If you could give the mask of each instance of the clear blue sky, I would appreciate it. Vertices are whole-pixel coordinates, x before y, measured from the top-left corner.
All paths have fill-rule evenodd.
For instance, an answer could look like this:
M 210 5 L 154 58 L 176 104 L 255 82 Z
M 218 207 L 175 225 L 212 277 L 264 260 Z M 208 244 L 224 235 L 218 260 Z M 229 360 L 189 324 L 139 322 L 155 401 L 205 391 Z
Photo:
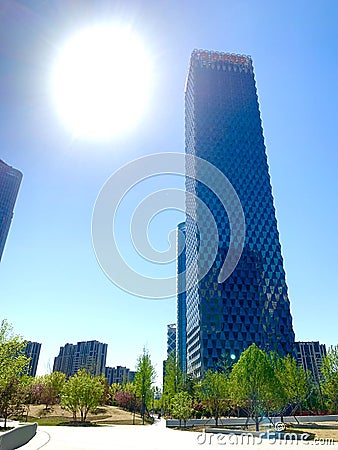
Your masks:
M 338 77 L 337 38 L 338 3 L 334 0 L 312 1 L 224 0 L 204 2 L 190 1 L 130 1 L 32 0 L 28 1 L 0 0 L 0 158 L 23 171 L 24 177 L 0 270 L 0 317 L 6 317 L 25 338 L 43 343 L 38 373 L 45 373 L 61 345 L 80 340 L 96 339 L 108 343 L 108 365 L 126 365 L 133 368 L 143 346 L 147 346 L 160 375 L 166 350 L 166 325 L 175 321 L 176 307 L 174 299 L 153 301 L 136 298 L 117 289 L 105 276 L 96 261 L 91 241 L 91 215 L 96 197 L 105 180 L 124 163 L 154 151 L 184 151 L 184 86 L 191 50 L 198 48 L 249 54 L 253 59 L 292 310 L 297 340 L 318 340 L 329 345 L 338 343 L 337 310 L 338 291 L 337 234 L 338 161 L 337 142 L 337 81 Z M 145 43 L 154 63 L 154 81 L 147 110 L 137 126 L 107 144 L 73 139 L 56 116 L 49 90 L 48 79 L 57 48 L 67 35 L 87 25 L 111 19 L 129 24 Z M 178 220 L 178 215 L 166 213 L 161 225 L 152 229 L 154 242 L 165 248 L 168 233 Z M 124 242 L 122 225 L 120 241 Z

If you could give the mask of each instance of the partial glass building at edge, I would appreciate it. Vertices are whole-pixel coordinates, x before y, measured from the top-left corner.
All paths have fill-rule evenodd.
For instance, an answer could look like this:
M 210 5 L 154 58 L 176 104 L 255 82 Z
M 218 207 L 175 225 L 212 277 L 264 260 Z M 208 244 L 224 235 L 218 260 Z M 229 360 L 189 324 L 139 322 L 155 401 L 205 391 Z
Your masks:
M 15 204 L 23 175 L 20 171 L 6 164 L 4 161 L 0 160 L 0 262 L 2 257 L 13 216 L 13 213 Z
M 282 355 L 293 352 L 294 335 L 283 262 L 262 128 L 252 62 L 250 56 L 195 50 L 191 57 L 185 92 L 185 131 L 186 153 L 200 157 L 210 162 L 226 175 L 239 196 L 245 216 L 246 232 L 244 248 L 240 261 L 232 275 L 224 283 L 218 283 L 218 275 L 228 250 L 230 239 L 230 230 L 228 218 L 219 200 L 208 188 L 196 180 L 186 177 L 186 190 L 200 198 L 211 211 L 216 221 L 219 235 L 219 244 L 216 258 L 208 274 L 186 293 L 186 357 L 187 373 L 200 377 L 207 369 L 215 369 L 225 359 L 231 357 L 237 359 L 243 350 L 253 343 L 268 351 L 275 351 Z M 196 271 L 191 263 L 197 254 L 197 271 L 203 266 L 208 255 L 198 254 L 198 228 L 191 217 L 197 217 L 197 224 L 205 219 L 197 202 L 192 202 L 187 196 L 186 209 L 186 281 L 196 278 Z

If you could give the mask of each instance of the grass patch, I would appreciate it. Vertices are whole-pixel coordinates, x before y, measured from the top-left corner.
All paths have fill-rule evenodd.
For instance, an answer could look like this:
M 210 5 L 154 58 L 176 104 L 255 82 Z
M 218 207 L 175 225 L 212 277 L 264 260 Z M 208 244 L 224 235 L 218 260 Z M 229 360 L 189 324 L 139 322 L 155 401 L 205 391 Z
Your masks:
M 51 416 L 53 417 L 41 417 L 43 418 L 28 417 L 28 421 L 26 422 L 33 423 L 31 422 L 36 423 L 40 426 L 78 426 L 85 427 L 98 426 L 100 425 L 94 422 L 85 422 L 69 420 L 70 421 L 65 421 L 64 417 Z
M 118 420 L 109 419 L 102 421 L 98 421 L 95 423 L 100 422 L 98 425 L 133 425 L 133 419 L 120 419 Z M 142 425 L 142 419 L 138 417 L 136 417 L 135 420 L 135 425 Z M 144 424 L 147 425 L 147 423 Z
M 55 426 L 60 424 L 60 423 L 65 421 L 65 418 L 61 416 L 59 418 L 58 416 L 44 417 L 39 418 L 35 417 L 28 416 L 27 421 L 27 423 L 36 423 L 40 426 Z
M 87 422 L 68 421 L 70 422 L 62 422 L 57 425 L 61 426 L 65 426 L 78 427 L 96 427 L 101 426 L 95 423 L 85 421 Z

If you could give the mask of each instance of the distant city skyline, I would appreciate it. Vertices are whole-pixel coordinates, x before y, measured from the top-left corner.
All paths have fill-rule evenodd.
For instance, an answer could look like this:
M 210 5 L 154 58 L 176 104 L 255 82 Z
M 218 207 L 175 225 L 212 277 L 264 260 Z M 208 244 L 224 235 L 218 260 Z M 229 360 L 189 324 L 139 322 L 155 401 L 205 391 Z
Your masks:
M 336 232 L 338 184 L 336 169 L 338 165 L 336 111 L 338 96 L 336 85 L 338 43 L 336 37 L 337 2 L 329 0 L 324 3 L 286 0 L 278 3 L 262 0 L 259 5 L 248 0 L 224 2 L 217 0 L 210 3 L 137 1 L 106 1 L 75 3 L 64 0 L 45 2 L 8 2 L 0 6 L 0 79 L 0 127 L 1 143 L 0 158 L 25 174 L 15 206 L 15 214 L 0 265 L 1 313 L 25 339 L 42 343 L 37 374 L 44 374 L 50 370 L 61 343 L 95 339 L 108 344 L 110 350 L 106 363 L 112 367 L 121 364 L 133 370 L 144 346 L 148 349 L 161 380 L 162 362 L 166 356 L 166 325 L 176 321 L 176 299 L 153 300 L 137 298 L 120 290 L 107 279 L 96 260 L 91 239 L 91 217 L 96 198 L 106 180 L 125 163 L 150 153 L 172 151 L 184 153 L 184 88 L 190 54 L 195 47 L 252 55 L 267 149 L 294 327 L 297 341 L 318 341 L 329 346 L 338 343 L 338 333 L 336 323 L 338 262 L 337 258 L 338 236 Z M 87 141 L 71 134 L 59 119 L 53 104 L 50 79 L 51 69 L 58 52 L 70 35 L 86 25 L 110 21 L 127 25 L 142 41 L 153 61 L 153 80 L 144 114 L 137 125 L 129 127 L 128 132 L 105 142 Z M 176 271 L 175 263 L 152 267 L 136 253 L 130 240 L 130 218 L 138 203 L 150 193 L 166 186 L 184 189 L 184 180 L 167 175 L 136 186 L 123 200 L 116 222 L 119 249 L 130 266 L 153 276 L 173 276 Z M 155 216 L 149 227 L 150 244 L 161 251 L 168 248 L 168 235 L 185 217 L 174 211 L 166 211 Z
M 125 366 L 118 365 L 115 367 L 105 366 L 108 349 L 108 345 L 94 340 L 92 341 L 80 341 L 75 344 L 66 344 L 60 347 L 59 353 L 54 359 L 53 372 L 58 371 L 64 373 L 68 377 L 75 375 L 79 369 L 84 369 L 96 376 L 104 375 L 110 385 L 114 383 L 121 384 L 133 381 L 136 373 Z M 37 342 L 26 341 L 24 349 L 25 356 L 30 359 L 27 375 L 35 377 L 36 375 L 39 358 L 42 344 Z
M 316 341 L 295 341 L 295 357 L 299 366 L 303 367 L 304 370 L 310 372 L 315 383 L 319 383 L 322 377 L 321 372 L 322 362 L 327 353 L 326 345 Z M 125 366 L 118 365 L 115 367 L 105 366 L 102 373 L 109 384 L 123 384 L 134 380 L 136 371 L 134 371 Z M 65 344 L 65 346 L 60 347 L 60 351 L 58 356 L 53 359 L 57 361 L 53 369 L 57 369 L 63 372 L 68 376 L 72 375 L 71 369 L 72 363 L 71 357 L 75 355 L 76 345 L 72 344 Z M 24 352 L 25 356 L 30 359 L 28 370 L 28 375 L 33 377 L 37 376 L 37 368 L 42 344 L 36 342 L 26 341 Z M 178 346 L 175 347 L 179 329 L 176 329 L 176 324 L 169 324 L 167 327 L 167 358 L 174 353 L 180 362 L 180 357 L 176 350 Z M 88 352 L 82 351 L 82 361 L 83 364 L 78 365 L 78 370 L 82 368 L 88 369 L 88 362 L 86 356 L 88 356 Z M 96 341 L 82 341 L 84 351 L 88 345 L 95 343 L 102 347 L 103 344 Z M 164 360 L 162 379 L 165 375 L 165 362 Z M 81 354 L 81 345 L 78 349 Z M 184 367 L 180 364 L 181 367 L 184 372 Z M 77 358 L 79 362 L 81 358 Z

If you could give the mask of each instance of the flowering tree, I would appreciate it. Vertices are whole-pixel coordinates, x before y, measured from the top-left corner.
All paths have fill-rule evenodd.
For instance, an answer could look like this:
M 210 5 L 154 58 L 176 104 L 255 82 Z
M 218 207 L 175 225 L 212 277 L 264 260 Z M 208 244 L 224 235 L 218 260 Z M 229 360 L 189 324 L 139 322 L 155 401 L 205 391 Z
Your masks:
M 58 403 L 66 380 L 65 374 L 60 372 L 52 372 L 52 373 L 39 377 L 38 377 L 36 382 L 32 386 L 32 398 L 33 402 L 40 404 L 45 404 L 46 411 L 49 406 Z

